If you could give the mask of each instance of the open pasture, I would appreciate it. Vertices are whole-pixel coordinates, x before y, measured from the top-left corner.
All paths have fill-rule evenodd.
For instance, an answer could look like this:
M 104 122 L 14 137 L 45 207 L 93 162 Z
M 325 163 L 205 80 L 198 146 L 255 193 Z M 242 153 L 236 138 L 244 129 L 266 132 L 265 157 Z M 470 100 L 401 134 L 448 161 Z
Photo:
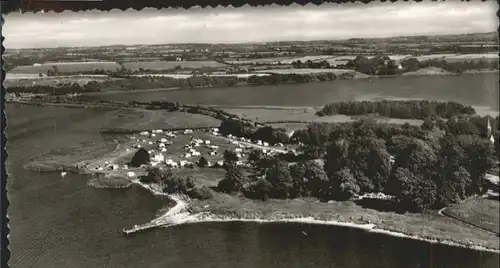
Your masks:
M 244 58 L 227 60 L 226 63 L 231 64 L 236 64 L 241 65 L 248 64 L 252 65 L 261 64 L 269 64 L 269 65 L 282 63 L 283 64 L 289 64 L 296 59 L 296 57 L 292 57 L 288 56 L 289 57 L 274 57 L 258 59 L 248 59 Z M 291 62 L 289 63 L 284 63 L 286 62 Z
M 124 129 L 132 131 L 136 131 L 156 129 L 185 128 L 210 127 L 218 127 L 220 124 L 220 120 L 207 116 L 199 114 L 194 114 L 176 111 L 177 112 L 170 112 L 163 110 L 138 110 L 128 109 L 126 110 L 119 110 L 111 111 L 106 114 L 106 122 L 104 129 Z
M 320 108 L 306 107 L 301 108 L 297 107 L 268 108 L 262 107 L 242 107 L 240 108 L 223 108 L 226 112 L 240 116 L 240 117 L 259 122 L 267 122 L 284 123 L 284 121 L 291 121 L 301 123 L 315 122 L 322 123 L 334 123 L 351 122 L 357 119 L 370 117 L 375 119 L 380 122 L 395 124 L 403 124 L 407 122 L 412 125 L 422 125 L 422 120 L 388 118 L 384 117 L 378 117 L 373 115 L 359 116 L 348 116 L 342 115 L 324 116 L 322 117 L 315 115 L 316 111 Z M 291 128 L 292 129 L 299 127 L 300 124 Z
M 26 65 L 18 66 L 10 71 L 8 71 L 12 73 L 25 74 L 40 74 L 38 73 L 46 74 L 50 70 L 54 70 L 56 67 L 58 71 L 64 73 L 72 73 L 87 72 L 99 69 L 99 70 L 103 69 L 104 70 L 115 71 L 121 68 L 119 64 L 115 62 L 109 62 L 103 61 L 101 62 L 56 62 L 46 63 L 38 65 Z
M 218 68 L 225 67 L 228 65 L 214 61 L 141 61 L 139 62 L 127 62 L 123 64 L 126 69 L 132 71 L 137 71 L 141 68 L 147 70 L 147 69 L 156 70 L 168 70 L 173 69 L 179 66 L 184 69 L 190 69 L 213 68 Z
M 100 77 L 86 76 L 69 76 L 67 77 L 44 77 L 39 79 L 35 78 L 25 79 L 6 79 L 4 83 L 5 87 L 27 87 L 36 85 L 41 86 L 45 86 L 58 87 L 62 84 L 71 84 L 76 83 L 80 85 L 84 85 L 91 81 L 102 82 L 110 80 L 120 79 L 118 78 L 111 78 L 104 76 Z
M 497 53 L 485 53 L 483 54 L 469 54 L 453 55 L 447 56 L 443 59 L 449 62 L 456 62 L 469 61 L 473 60 L 475 61 L 479 60 L 494 61 L 498 61 L 499 57 Z
M 452 206 L 443 210 L 443 214 L 454 218 L 459 220 L 470 224 L 480 228 L 488 230 L 492 232 L 499 233 L 500 223 L 500 217 L 499 213 L 500 208 L 499 201 L 487 198 L 477 197 Z

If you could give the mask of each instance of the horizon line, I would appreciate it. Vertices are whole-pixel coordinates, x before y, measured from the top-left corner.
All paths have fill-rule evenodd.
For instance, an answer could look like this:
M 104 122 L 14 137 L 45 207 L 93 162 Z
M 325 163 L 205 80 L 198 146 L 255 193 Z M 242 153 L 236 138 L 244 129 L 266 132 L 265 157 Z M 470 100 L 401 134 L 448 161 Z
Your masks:
M 208 43 L 204 42 L 172 43 L 148 43 L 124 44 L 99 45 L 95 46 L 66 46 L 44 47 L 31 47 L 13 48 L 9 48 L 5 47 L 5 51 L 14 50 L 27 50 L 50 49 L 84 48 L 96 48 L 115 47 L 119 46 L 130 47 L 142 46 L 165 45 L 220 45 L 257 44 L 278 43 L 282 42 L 285 43 L 294 42 L 298 43 L 313 42 L 331 42 L 333 41 L 340 42 L 344 41 L 345 42 L 352 40 L 371 40 L 382 39 L 395 38 L 412 37 L 412 38 L 421 37 L 453 36 L 475 35 L 482 34 L 496 34 L 498 40 L 498 31 L 491 31 L 489 32 L 473 32 L 458 34 L 431 34 L 405 35 L 384 36 L 380 37 L 361 37 L 338 39 L 322 39 L 300 40 L 285 40 L 263 41 L 237 42 L 226 42 Z M 500 41 L 496 41 L 500 44 Z

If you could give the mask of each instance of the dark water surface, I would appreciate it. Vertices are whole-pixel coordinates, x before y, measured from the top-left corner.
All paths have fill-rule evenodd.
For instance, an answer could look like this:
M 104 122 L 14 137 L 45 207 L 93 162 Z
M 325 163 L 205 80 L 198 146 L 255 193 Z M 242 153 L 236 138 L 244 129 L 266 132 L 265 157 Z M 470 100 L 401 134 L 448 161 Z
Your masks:
M 8 194 L 9 200 L 11 267 L 17 268 L 98 267 L 258 267 L 336 267 L 343 268 L 366 267 L 458 267 L 498 267 L 500 255 L 441 245 L 431 245 L 427 243 L 368 233 L 358 230 L 341 227 L 295 224 L 217 223 L 194 224 L 145 232 L 126 238 L 121 233 L 122 228 L 149 221 L 165 206 L 166 202 L 137 187 L 116 190 L 96 189 L 86 186 L 86 177 L 69 174 L 62 179 L 57 172 L 47 173 L 35 173 L 23 169 L 22 165 L 34 157 L 50 150 L 68 148 L 89 142 L 108 143 L 98 132 L 106 115 L 104 111 L 15 105 L 7 105 L 8 127 L 8 148 L 7 170 L 10 175 L 8 181 Z M 243 103 L 244 98 L 235 93 L 221 93 L 217 98 L 206 91 L 225 92 L 227 89 L 198 90 L 202 96 L 191 91 L 169 93 L 187 99 L 189 92 L 193 98 L 199 99 L 210 96 L 223 102 Z M 469 98 L 480 105 L 490 106 L 493 98 L 481 97 L 481 90 L 477 89 L 462 99 Z M 244 104 L 277 104 L 260 96 L 261 103 L 253 103 L 250 97 Z M 304 105 L 311 105 L 316 97 L 304 97 Z M 299 105 L 297 99 L 283 101 L 288 105 Z M 342 89 L 346 95 L 356 96 L 347 89 Z M 289 86 L 306 88 L 312 85 Z M 489 90 L 498 93 L 492 86 Z M 256 87 L 271 89 L 275 87 Z
M 178 101 L 182 103 L 225 105 L 246 105 L 321 106 L 329 102 L 349 100 L 365 100 L 381 98 L 414 98 L 436 100 L 449 100 L 476 106 L 483 106 L 498 110 L 499 106 L 499 74 L 490 74 L 465 75 L 457 76 L 419 76 L 371 79 L 343 80 L 328 82 L 301 84 L 215 88 L 187 89 L 158 92 L 117 94 L 85 97 L 91 99 L 99 99 L 129 101 L 134 100 L 141 101 L 160 100 L 166 98 L 172 101 Z

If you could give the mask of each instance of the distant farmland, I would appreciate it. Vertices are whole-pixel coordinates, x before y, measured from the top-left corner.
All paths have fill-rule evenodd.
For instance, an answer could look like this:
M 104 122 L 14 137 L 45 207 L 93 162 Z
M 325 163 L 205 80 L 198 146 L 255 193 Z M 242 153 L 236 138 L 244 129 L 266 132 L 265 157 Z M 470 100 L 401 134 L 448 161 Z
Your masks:
M 281 69 L 263 70 L 255 71 L 261 73 L 283 74 L 302 74 L 333 73 L 337 75 L 338 75 L 346 73 L 356 73 L 355 71 L 348 69 L 316 69 L 303 68 L 299 69 Z
M 481 54 L 441 54 L 427 55 L 414 57 L 418 60 L 421 61 L 436 59 L 439 59 L 444 60 L 450 62 L 459 62 L 469 60 L 474 60 L 474 61 L 482 59 L 489 61 L 496 60 L 498 60 L 499 57 L 497 53 L 485 53 Z
M 335 56 L 329 55 L 319 55 L 315 56 L 293 57 L 287 56 L 289 57 L 276 57 L 257 59 L 248 59 L 230 60 L 226 61 L 227 63 L 232 64 L 286 64 L 292 64 L 292 62 L 297 61 L 305 62 L 309 60 L 313 61 L 314 62 L 325 60 L 332 58 L 336 57 Z
M 498 61 L 499 57 L 497 53 L 487 53 L 483 54 L 465 54 L 449 56 L 445 57 L 444 59 L 449 62 L 457 62 L 469 60 L 478 60 L 482 59 L 484 60 L 491 61 L 493 60 Z
M 147 69 L 154 70 L 164 70 L 173 69 L 179 66 L 182 68 L 196 69 L 205 68 L 212 68 L 225 67 L 228 65 L 214 61 L 146 61 L 144 62 L 128 62 L 124 63 L 125 69 L 133 71 L 137 71 L 141 68 L 147 70 Z
M 74 73 L 92 71 L 97 69 L 101 69 L 106 70 L 115 71 L 121 68 L 119 64 L 115 62 L 106 62 L 62 62 L 46 63 L 39 65 L 28 65 L 18 66 L 10 71 L 10 73 L 27 74 L 36 74 L 40 73 L 45 74 L 48 70 L 52 70 L 56 65 L 59 72 L 68 73 Z

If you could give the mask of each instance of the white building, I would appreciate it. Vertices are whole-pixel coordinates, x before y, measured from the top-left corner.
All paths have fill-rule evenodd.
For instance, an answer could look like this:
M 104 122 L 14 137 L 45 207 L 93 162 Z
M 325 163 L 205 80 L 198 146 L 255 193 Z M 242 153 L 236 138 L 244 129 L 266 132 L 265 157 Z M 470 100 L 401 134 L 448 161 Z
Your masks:
M 155 161 L 160 162 L 164 161 L 164 155 L 160 154 L 156 154 L 153 159 Z

